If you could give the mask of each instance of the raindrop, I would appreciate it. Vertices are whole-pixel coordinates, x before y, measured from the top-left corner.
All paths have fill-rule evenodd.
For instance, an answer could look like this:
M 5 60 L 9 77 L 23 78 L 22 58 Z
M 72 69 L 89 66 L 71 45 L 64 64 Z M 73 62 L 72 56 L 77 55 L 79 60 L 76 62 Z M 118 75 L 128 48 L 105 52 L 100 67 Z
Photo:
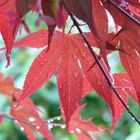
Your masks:
M 125 91 L 125 88 L 122 88 L 122 91 Z
M 78 128 L 76 128 L 76 131 L 79 133 L 81 133 L 81 130 Z
M 51 124 L 50 125 L 49 123 L 48 128 L 50 131 L 53 127 L 53 125 Z
M 64 129 L 67 127 L 64 125 L 62 125 L 61 128 Z
M 55 120 L 51 119 L 49 121 L 50 123 L 54 121 Z
M 59 118 L 58 116 L 57 120 L 61 120 L 60 116 Z
M 129 106 L 126 107 L 129 109 Z
M 131 12 L 129 13 L 133 16 L 135 15 Z
M 19 128 L 21 129 L 19 130 L 24 131 L 24 128 L 22 127 Z
M 133 66 L 131 65 L 129 65 L 131 70 L 132 68 L 133 70 Z
M 43 57 L 43 55 L 39 55 L 40 59 L 44 58 Z
M 75 60 L 76 58 L 77 60 L 77 57 L 75 53 L 73 55 Z
M 64 87 L 61 85 L 59 85 L 59 88 L 62 89 Z
M 36 126 L 36 129 L 40 129 L 40 126 Z
M 87 55 L 88 54 L 84 51 L 81 55 L 83 55 L 81 56 L 85 58 Z
M 81 69 L 82 67 L 80 60 L 78 58 L 78 64 Z
M 79 74 L 78 72 L 74 72 L 74 77 L 77 78 L 78 78 Z
M 72 130 L 69 132 L 72 134 L 75 132 Z
M 102 82 L 100 81 L 97 82 L 99 83 L 97 84 L 102 85 Z
M 30 122 L 34 122 L 35 120 L 35 118 L 34 117 L 30 117 L 29 120 Z
M 51 123 L 51 121 L 49 120 L 46 121 L 49 123 Z
M 14 120 L 15 123 L 18 123 L 18 120 Z
M 135 57 L 135 55 L 131 55 L 132 59 L 136 58 Z
M 135 118 L 133 118 L 131 119 L 135 121 Z
M 51 68 L 54 68 L 56 66 L 52 65 L 51 64 Z
M 20 100 L 16 101 L 11 105 L 15 108 L 20 104 Z
M 39 64 L 43 66 L 44 64 L 44 62 L 42 62 Z

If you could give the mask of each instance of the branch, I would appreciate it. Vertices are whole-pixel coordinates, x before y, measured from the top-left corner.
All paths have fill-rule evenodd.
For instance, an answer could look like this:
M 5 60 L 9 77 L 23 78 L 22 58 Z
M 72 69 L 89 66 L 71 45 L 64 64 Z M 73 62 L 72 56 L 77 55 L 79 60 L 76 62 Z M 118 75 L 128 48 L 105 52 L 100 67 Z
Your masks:
M 45 120 L 44 123 L 47 124 L 50 129 L 53 127 L 61 127 L 62 129 L 66 128 L 66 125 L 65 124 L 57 123 L 52 122 L 56 120 L 61 120 L 62 119 L 61 116 L 57 116 L 59 117 L 54 117 L 50 119 Z M 27 125 L 31 122 L 27 122 L 16 118 L 10 116 L 8 113 L 4 112 L 0 112 L 0 117 L 9 119 L 10 120 L 15 121 L 15 123 L 16 123 L 20 122 L 26 124 Z
M 113 1 L 115 0 L 108 0 L 109 3 L 114 6 L 114 8 L 118 9 L 118 10 L 126 16 L 132 21 L 135 23 L 140 26 L 140 21 L 134 17 L 125 10 L 119 5 L 115 2 Z
M 96 61 L 100 69 L 105 77 L 105 78 L 107 81 L 111 89 L 112 89 L 119 100 L 128 112 L 136 122 L 140 125 L 140 122 L 130 109 L 128 105 L 124 104 L 126 103 L 124 102 L 119 94 L 112 84 L 112 83 L 109 77 L 101 63 L 96 54 L 93 50 L 88 40 L 84 34 L 79 26 L 78 22 L 77 21 L 70 10 L 69 9 L 66 5 L 64 1 L 63 0 L 63 4 L 65 8 L 70 16 L 73 22 L 73 23 L 76 27 L 80 34 L 86 44 L 92 55 Z

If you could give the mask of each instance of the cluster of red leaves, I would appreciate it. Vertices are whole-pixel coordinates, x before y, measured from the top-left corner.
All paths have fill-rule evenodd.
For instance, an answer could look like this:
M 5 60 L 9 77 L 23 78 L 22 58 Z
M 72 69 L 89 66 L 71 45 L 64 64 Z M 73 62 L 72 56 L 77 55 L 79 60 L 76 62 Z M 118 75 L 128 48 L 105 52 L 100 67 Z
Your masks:
M 106 101 L 110 108 L 113 118 L 111 131 L 113 130 L 116 123 L 124 112 L 125 108 L 117 97 L 108 83 L 104 75 L 98 66 L 90 51 L 81 37 L 81 34 L 66 34 L 64 31 L 65 29 L 66 20 L 69 14 L 68 10 L 79 19 L 83 20 L 89 27 L 91 31 L 85 35 L 92 46 L 100 48 L 100 63 L 105 70 L 115 87 L 121 87 L 116 90 L 126 105 L 129 94 L 136 102 L 140 103 L 140 75 L 139 77 L 140 69 L 140 47 L 139 49 L 140 41 L 140 28 L 138 23 L 135 23 L 133 19 L 140 20 L 140 5 L 139 0 L 128 0 L 128 3 L 124 0 L 115 0 L 112 2 L 121 8 L 116 8 L 112 5 L 111 0 L 106 1 L 102 0 L 86 0 L 86 4 L 84 0 L 40 0 L 23 0 L 19 2 L 19 0 L 3 0 L 0 4 L 0 31 L 5 42 L 6 48 L 6 54 L 8 65 L 10 62 L 10 55 L 12 47 L 16 48 L 21 46 L 35 48 L 42 48 L 48 44 L 49 48 L 45 48 L 34 60 L 28 72 L 24 83 L 23 92 L 16 103 L 22 105 L 26 98 L 36 92 L 42 85 L 48 81 L 53 74 L 57 74 L 57 82 L 60 100 L 60 106 L 65 119 L 66 120 L 67 130 L 72 130 L 73 119 L 79 105 L 80 100 L 94 90 Z M 28 27 L 22 18 L 31 10 L 38 14 L 38 21 L 43 20 L 48 25 L 48 29 L 40 30 L 27 36 L 16 42 L 13 41 L 21 24 L 23 24 L 26 30 L 29 31 Z M 127 72 L 121 73 L 111 75 L 109 69 L 106 55 L 116 50 L 119 51 L 121 62 Z M 114 20 L 116 30 L 114 33 L 110 33 L 108 27 L 108 11 Z M 55 31 L 55 26 L 62 27 L 63 32 Z M 83 128 L 78 128 L 78 132 L 83 130 L 85 126 L 83 124 Z M 93 126 L 94 131 L 95 126 Z M 128 19 L 127 13 L 129 17 Z
M 17 88 L 15 88 L 13 80 L 11 77 L 4 78 L 3 74 L 1 72 L 0 74 L 0 91 L 8 100 L 11 105 L 10 112 L 10 114 L 17 125 L 18 124 L 21 128 L 23 130 L 24 130 L 27 136 L 30 140 L 35 140 L 35 136 L 34 135 L 33 130 L 37 130 L 39 132 L 46 138 L 50 140 L 54 139 L 53 138 L 51 133 L 48 128 L 47 124 L 41 119 L 38 113 L 39 113 L 37 108 L 29 98 L 27 98 L 23 101 L 21 103 L 19 107 L 17 108 L 15 108 L 12 104 L 18 99 L 22 92 L 22 90 Z

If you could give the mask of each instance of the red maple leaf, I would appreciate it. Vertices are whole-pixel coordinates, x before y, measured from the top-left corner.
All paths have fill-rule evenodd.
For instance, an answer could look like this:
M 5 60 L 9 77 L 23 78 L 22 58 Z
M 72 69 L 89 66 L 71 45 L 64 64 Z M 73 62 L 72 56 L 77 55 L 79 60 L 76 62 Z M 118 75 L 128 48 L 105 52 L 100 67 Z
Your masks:
M 78 106 L 81 99 L 83 97 L 93 90 L 96 90 L 99 95 L 107 102 L 110 107 L 113 117 L 112 130 L 124 111 L 125 108 L 123 106 L 112 91 L 105 78 L 101 71 L 97 65 L 91 54 L 85 45 L 82 39 L 79 34 L 69 35 L 65 34 L 61 32 L 54 32 L 52 43 L 50 48 L 47 52 L 47 48 L 42 51 L 40 55 L 36 58 L 31 66 L 26 78 L 24 85 L 24 90 L 20 100 L 22 100 L 26 97 L 31 95 L 41 87 L 44 83 L 48 81 L 51 76 L 55 73 L 57 74 L 57 80 L 59 92 L 61 106 L 66 118 L 67 127 L 69 123 L 73 114 Z M 47 42 L 43 39 L 46 39 L 48 31 L 46 30 L 42 30 L 29 35 L 16 43 L 15 42 L 15 46 L 22 45 L 22 42 L 25 46 L 38 47 L 36 48 L 43 47 Z M 123 99 L 127 103 L 127 96 L 121 88 L 119 91 Z M 42 36 L 37 40 L 37 44 L 29 38 L 34 38 L 37 36 Z M 89 39 L 91 43 L 96 44 L 91 39 L 90 33 L 86 33 L 86 35 Z M 108 69 L 104 64 L 103 60 L 100 61 L 110 76 Z M 120 111 L 115 107 L 120 103 Z M 123 81 L 119 79 L 118 83 L 121 84 Z M 130 85 L 126 82 L 126 87 L 127 85 L 130 89 Z M 112 76 L 109 77 L 112 79 Z M 86 85 L 85 83 L 86 80 Z

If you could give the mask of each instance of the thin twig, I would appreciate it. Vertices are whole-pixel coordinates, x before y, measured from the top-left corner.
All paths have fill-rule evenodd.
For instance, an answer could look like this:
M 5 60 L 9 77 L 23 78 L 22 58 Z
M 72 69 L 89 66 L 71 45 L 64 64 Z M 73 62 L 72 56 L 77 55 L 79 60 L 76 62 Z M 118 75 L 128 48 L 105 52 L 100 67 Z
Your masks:
M 53 121 L 62 119 L 61 118 L 61 116 L 57 116 L 59 117 L 53 117 L 55 118 L 48 119 L 45 121 L 43 122 L 48 125 L 48 128 L 50 124 L 51 125 L 54 127 L 59 127 L 64 128 L 67 126 L 65 124 L 55 123 Z M 8 120 L 16 121 L 14 122 L 18 124 L 18 122 L 23 123 L 27 125 L 31 122 L 27 122 L 16 118 L 10 116 L 8 113 L 4 112 L 0 112 L 0 117 L 10 119 Z M 38 125 L 37 124 L 37 126 L 38 126 Z
M 118 10 L 126 16 L 132 21 L 138 25 L 140 25 L 140 21 L 134 17 L 125 10 L 113 0 L 108 0 L 109 3 L 114 6 L 114 8 L 118 9 Z
M 125 103 L 117 91 L 112 84 L 112 83 L 109 77 L 101 63 L 96 54 L 93 50 L 88 40 L 84 34 L 79 26 L 78 22 L 77 21 L 70 10 L 69 9 L 63 1 L 63 4 L 65 8 L 69 14 L 73 22 L 73 23 L 76 27 L 84 41 L 89 49 L 92 55 L 96 61 L 99 67 L 106 79 L 111 89 L 112 89 L 119 100 L 128 112 L 136 122 L 140 125 L 140 122 L 130 109 L 128 105 L 125 104 Z

